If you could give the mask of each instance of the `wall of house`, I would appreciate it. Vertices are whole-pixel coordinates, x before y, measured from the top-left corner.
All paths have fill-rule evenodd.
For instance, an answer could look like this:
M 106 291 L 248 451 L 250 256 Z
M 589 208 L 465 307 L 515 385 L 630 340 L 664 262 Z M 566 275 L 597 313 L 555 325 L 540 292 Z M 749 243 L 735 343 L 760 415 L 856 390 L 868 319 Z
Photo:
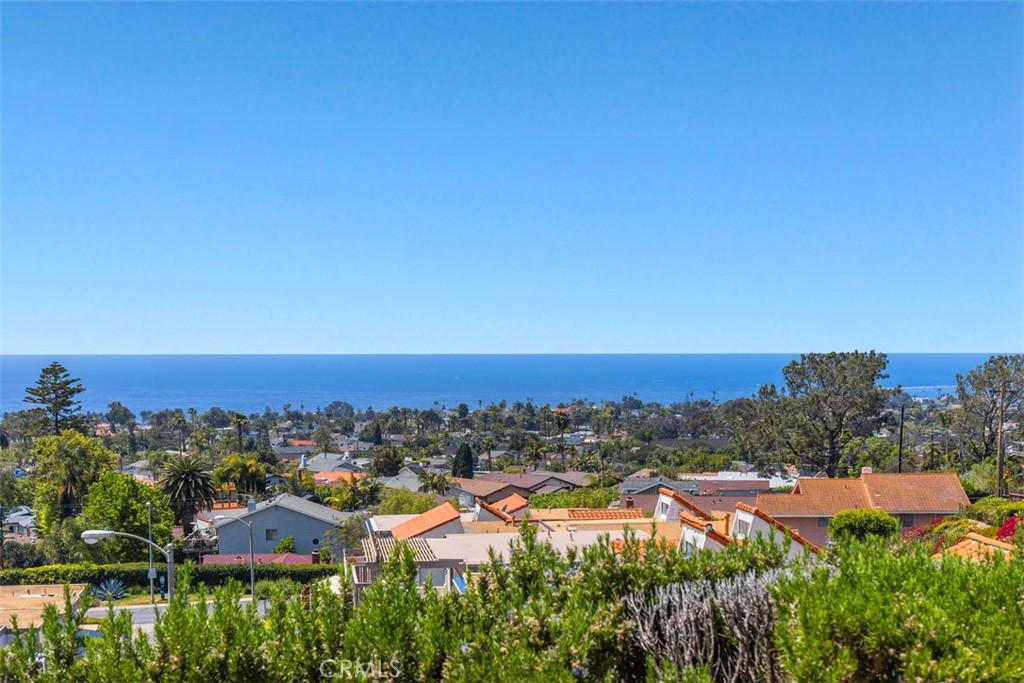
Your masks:
M 773 515 L 777 521 L 791 529 L 797 529 L 802 537 L 820 547 L 824 547 L 828 541 L 827 524 L 829 517 L 814 518 L 800 517 L 782 517 Z M 895 515 L 901 522 L 901 529 L 926 526 L 938 516 L 936 513 L 910 514 L 903 518 L 899 515 Z
M 461 519 L 457 518 L 451 521 L 417 536 L 416 538 L 442 538 L 449 534 L 459 534 L 463 533 L 463 529 Z
M 706 550 L 717 551 L 721 550 L 725 547 L 716 541 L 707 537 L 703 532 L 684 524 L 680 542 L 680 548 L 683 552 L 699 550 Z
M 790 529 L 794 529 L 798 530 L 801 536 L 812 543 L 820 547 L 824 547 L 828 541 L 827 528 L 828 517 L 813 518 L 809 517 L 788 517 L 772 515 L 779 522 Z
M 294 536 L 297 554 L 311 554 L 313 550 L 319 549 L 325 534 L 335 525 L 277 506 L 261 509 L 254 514 L 249 515 L 245 520 L 253 523 L 253 549 L 255 553 L 270 553 L 280 541 L 289 536 Z M 249 531 L 245 524 L 238 522 L 231 522 L 218 527 L 219 554 L 243 554 L 249 551 Z M 271 540 L 267 539 L 267 530 L 274 530 L 276 536 Z

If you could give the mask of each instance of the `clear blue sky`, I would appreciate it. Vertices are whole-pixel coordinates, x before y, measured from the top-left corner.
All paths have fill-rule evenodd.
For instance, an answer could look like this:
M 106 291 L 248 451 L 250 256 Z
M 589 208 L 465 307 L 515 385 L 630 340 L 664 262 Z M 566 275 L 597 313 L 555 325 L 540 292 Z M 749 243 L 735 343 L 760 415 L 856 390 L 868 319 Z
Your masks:
M 2 32 L 3 353 L 792 352 L 858 348 L 897 352 L 1024 351 L 1024 104 L 1021 3 L 807 4 L 294 4 L 4 3 Z

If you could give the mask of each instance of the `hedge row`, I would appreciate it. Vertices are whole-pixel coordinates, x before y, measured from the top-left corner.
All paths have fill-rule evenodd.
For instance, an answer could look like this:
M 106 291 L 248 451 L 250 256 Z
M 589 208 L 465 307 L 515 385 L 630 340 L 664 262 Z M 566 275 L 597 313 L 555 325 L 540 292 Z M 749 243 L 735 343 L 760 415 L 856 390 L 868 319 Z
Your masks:
M 148 587 L 148 562 L 104 565 L 80 564 L 49 565 L 25 569 L 9 569 L 0 571 L 0 585 L 84 583 L 94 585 L 108 579 L 117 579 L 127 586 Z M 291 565 L 257 564 L 255 577 L 259 580 L 290 579 L 299 583 L 307 583 L 337 574 L 339 566 L 328 564 Z M 194 583 L 202 583 L 210 587 L 221 586 L 231 578 L 247 585 L 250 577 L 248 563 L 235 565 L 191 565 L 191 573 Z M 154 563 L 159 575 L 166 573 L 166 563 Z

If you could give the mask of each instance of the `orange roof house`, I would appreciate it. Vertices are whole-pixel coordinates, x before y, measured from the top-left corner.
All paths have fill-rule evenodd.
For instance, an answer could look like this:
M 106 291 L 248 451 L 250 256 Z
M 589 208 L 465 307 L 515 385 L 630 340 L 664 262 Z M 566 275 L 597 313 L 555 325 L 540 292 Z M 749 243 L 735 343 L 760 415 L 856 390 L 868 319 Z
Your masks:
M 755 507 L 790 528 L 797 528 L 809 541 L 822 546 L 827 540 L 828 520 L 840 511 L 859 509 L 880 509 L 898 517 L 903 527 L 923 526 L 939 516 L 957 513 L 970 503 L 956 473 L 873 473 L 866 467 L 858 479 L 800 478 L 790 494 L 758 494 Z
M 857 479 L 834 479 L 800 478 L 790 494 L 759 494 L 756 507 L 773 516 L 831 516 L 842 510 L 876 508 L 895 514 L 906 513 L 928 513 L 934 516 L 957 513 L 970 503 L 957 475 L 953 473 L 910 473 L 906 474 L 874 473 L 867 471 Z
M 360 472 L 353 472 L 345 470 L 336 470 L 316 473 L 312 476 L 315 484 L 323 486 L 337 486 L 344 482 L 346 483 L 365 478 L 368 474 Z
M 1011 557 L 1015 548 L 1012 544 L 983 536 L 970 531 L 965 538 L 958 543 L 934 555 L 933 559 L 938 560 L 948 557 L 957 557 L 976 562 L 980 562 L 999 555 L 1007 559 Z
M 450 503 L 445 502 L 432 509 L 402 523 L 391 529 L 392 537 L 399 539 L 424 538 L 440 538 L 449 533 L 462 534 L 461 515 Z
M 515 493 L 492 504 L 494 507 L 510 515 L 528 508 L 529 503 L 527 499 Z

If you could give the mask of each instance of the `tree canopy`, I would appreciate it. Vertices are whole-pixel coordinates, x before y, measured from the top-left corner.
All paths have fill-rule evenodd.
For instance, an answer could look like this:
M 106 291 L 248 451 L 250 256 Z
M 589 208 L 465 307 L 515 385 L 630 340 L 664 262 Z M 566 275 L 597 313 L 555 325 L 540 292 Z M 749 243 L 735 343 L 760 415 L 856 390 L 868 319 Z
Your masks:
M 773 385 L 762 387 L 752 400 L 739 404 L 733 412 L 731 422 L 738 447 L 751 459 L 759 463 L 794 462 L 805 467 L 821 470 L 831 477 L 836 476 L 845 445 L 853 438 L 871 436 L 885 421 L 886 403 L 895 390 L 879 387 L 877 381 L 886 378 L 887 356 L 881 353 L 854 351 L 804 354 L 783 369 L 784 386 L 780 389 Z
M 149 517 L 148 502 L 152 507 L 152 540 L 162 547 L 170 542 L 174 516 L 166 495 L 154 488 L 140 482 L 132 476 L 109 471 L 101 474 L 98 480 L 89 487 L 82 516 L 87 526 L 91 528 L 109 529 L 147 537 Z M 105 553 L 116 561 L 139 561 L 145 554 L 145 545 L 130 539 L 116 538 L 104 544 Z
M 469 443 L 463 442 L 456 451 L 453 462 L 452 477 L 472 478 L 474 472 L 472 451 Z
M 78 378 L 71 377 L 69 371 L 58 362 L 55 361 L 48 366 L 43 368 L 34 386 L 26 388 L 25 402 L 42 406 L 50 419 L 53 435 L 59 435 L 64 428 L 78 426 L 77 416 L 81 405 L 76 396 L 85 390 Z
M 71 430 L 67 430 L 58 436 L 49 436 L 38 439 L 34 447 L 37 462 L 36 487 L 34 506 L 37 524 L 44 533 L 55 520 L 67 518 L 79 512 L 86 492 L 105 470 L 112 469 L 118 457 L 95 440 Z

